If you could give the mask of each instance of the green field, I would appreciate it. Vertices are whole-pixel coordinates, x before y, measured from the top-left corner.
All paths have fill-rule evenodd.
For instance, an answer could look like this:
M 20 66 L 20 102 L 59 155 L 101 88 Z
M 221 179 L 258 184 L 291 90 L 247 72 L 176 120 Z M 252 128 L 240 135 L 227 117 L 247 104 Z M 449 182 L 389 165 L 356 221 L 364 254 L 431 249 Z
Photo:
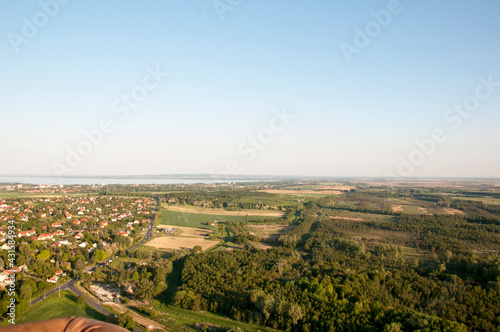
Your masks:
M 76 303 L 77 296 L 68 291 L 61 291 L 61 298 L 59 298 L 57 293 L 53 294 L 47 299 L 33 306 L 25 313 L 16 319 L 16 324 L 41 320 L 56 318 L 63 318 L 73 316 L 87 317 L 98 320 L 105 321 L 107 317 L 87 305 L 82 306 Z
M 450 196 L 454 199 L 467 200 L 473 201 L 477 201 L 484 202 L 482 203 L 489 205 L 500 205 L 500 199 L 498 199 L 491 197 L 474 197 L 454 196 Z
M 118 257 L 120 258 L 115 258 L 109 265 L 110 268 L 116 269 L 120 263 L 123 263 L 126 269 L 129 265 L 133 266 L 137 265 L 139 263 L 143 262 L 143 259 L 128 257 Z M 151 249 L 148 247 L 138 246 L 140 248 Z
M 183 309 L 173 306 L 155 303 L 153 306 L 159 311 L 168 315 L 169 316 L 163 316 L 160 314 L 158 321 L 166 326 L 169 331 L 199 331 L 201 330 L 194 327 L 196 323 L 208 324 L 221 327 L 229 327 L 237 329 L 241 331 L 255 332 L 260 331 L 280 331 L 271 328 L 258 325 L 254 325 L 234 320 L 208 312 L 199 312 Z
M 210 229 L 213 227 L 206 224 L 215 221 L 225 221 L 229 220 L 237 222 L 241 222 L 247 220 L 245 216 L 217 215 L 192 213 L 172 211 L 168 210 L 162 210 L 162 220 L 161 224 L 165 225 L 187 227 Z M 271 219 L 270 217 L 262 216 L 248 216 L 248 221 L 252 221 L 266 219 Z

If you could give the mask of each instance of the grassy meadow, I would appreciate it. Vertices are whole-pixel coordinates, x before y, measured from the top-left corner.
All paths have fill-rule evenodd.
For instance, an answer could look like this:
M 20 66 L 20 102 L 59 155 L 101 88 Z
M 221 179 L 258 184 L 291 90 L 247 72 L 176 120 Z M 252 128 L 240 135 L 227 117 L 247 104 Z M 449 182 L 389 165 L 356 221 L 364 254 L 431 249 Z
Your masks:
M 162 219 L 161 224 L 164 225 L 199 228 L 208 229 L 213 229 L 208 223 L 215 221 L 225 221 L 229 220 L 237 222 L 244 222 L 247 218 L 246 216 L 222 215 L 205 214 L 197 213 L 182 212 L 166 210 L 162 210 Z M 261 216 L 249 216 L 248 217 L 248 221 L 252 221 L 265 219 L 269 219 L 271 217 Z
M 25 313 L 16 319 L 16 324 L 41 320 L 57 318 L 63 318 L 73 316 L 79 316 L 86 317 L 98 320 L 106 320 L 106 316 L 97 311 L 86 304 L 85 305 L 81 305 L 76 302 L 77 298 L 74 294 L 68 291 L 61 291 L 61 299 L 56 292 L 45 300 L 33 306 Z

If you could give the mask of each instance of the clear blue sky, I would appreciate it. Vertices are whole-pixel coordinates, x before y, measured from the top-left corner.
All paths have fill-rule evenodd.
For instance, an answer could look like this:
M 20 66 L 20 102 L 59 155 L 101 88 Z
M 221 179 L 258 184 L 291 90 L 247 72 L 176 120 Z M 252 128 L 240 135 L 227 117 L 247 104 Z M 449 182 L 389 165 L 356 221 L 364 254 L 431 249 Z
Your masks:
M 389 172 L 398 175 L 427 176 L 500 177 L 500 86 L 496 87 L 459 125 L 456 113 L 447 113 L 448 109 L 474 95 L 480 77 L 500 82 L 500 2 L 487 0 L 467 1 L 402 1 L 385 26 L 376 22 L 372 13 L 387 9 L 391 1 L 279 1 L 243 0 L 220 17 L 211 0 L 127 1 L 73 0 L 60 5 L 53 17 L 44 14 L 42 4 L 57 0 L 27 1 L 0 0 L 0 174 L 54 174 L 54 165 L 66 165 L 66 175 L 122 174 L 213 173 L 224 171 L 232 161 L 237 162 L 237 172 L 243 174 L 311 175 L 320 176 L 383 176 Z M 113 110 L 112 103 L 142 84 L 148 68 L 158 67 L 169 74 L 124 120 Z M 114 129 L 72 168 L 67 165 L 67 148 L 75 149 L 85 138 L 83 131 L 96 129 L 105 117 L 112 122 Z M 401 171 L 401 158 L 408 160 L 418 154 L 415 140 L 429 139 L 434 128 L 442 128 L 447 138 L 420 162 L 414 162 L 412 172 Z M 340 46 L 348 44 L 355 46 L 356 29 L 376 27 L 368 45 L 362 47 L 347 61 Z M 296 117 L 271 139 L 267 140 L 275 110 L 285 108 Z M 256 149 L 248 138 L 260 133 L 266 138 Z M 26 24 L 40 24 L 37 32 L 26 36 Z

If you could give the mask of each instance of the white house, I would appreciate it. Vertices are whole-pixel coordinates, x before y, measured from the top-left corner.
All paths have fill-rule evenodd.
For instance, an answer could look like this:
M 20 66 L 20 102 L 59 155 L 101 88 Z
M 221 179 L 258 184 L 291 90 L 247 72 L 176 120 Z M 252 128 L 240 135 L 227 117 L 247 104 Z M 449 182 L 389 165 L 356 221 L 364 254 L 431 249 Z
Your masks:
M 57 282 L 59 278 L 58 276 L 54 276 L 52 277 L 48 279 L 47 278 L 47 282 L 54 283 L 54 284 L 57 283 Z

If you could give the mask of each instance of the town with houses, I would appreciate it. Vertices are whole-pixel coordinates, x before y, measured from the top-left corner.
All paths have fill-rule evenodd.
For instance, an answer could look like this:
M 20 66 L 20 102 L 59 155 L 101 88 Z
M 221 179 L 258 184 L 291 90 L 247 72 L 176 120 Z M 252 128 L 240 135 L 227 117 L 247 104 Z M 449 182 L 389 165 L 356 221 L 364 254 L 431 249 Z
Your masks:
M 8 298 L 5 290 L 22 280 L 22 285 L 32 285 L 23 289 L 17 290 L 21 298 L 30 299 L 51 289 L 86 270 L 86 268 L 124 251 L 136 242 L 143 239 L 157 203 L 153 198 L 144 198 L 90 194 L 76 195 L 80 188 L 76 186 L 66 189 L 61 186 L 32 186 L 29 191 L 39 193 L 71 193 L 71 195 L 0 198 L 0 259 L 0 278 L 1 310 L 6 310 Z M 21 190 L 23 185 L 3 186 L 2 190 Z M 15 253 L 15 259 L 10 259 L 9 253 Z

